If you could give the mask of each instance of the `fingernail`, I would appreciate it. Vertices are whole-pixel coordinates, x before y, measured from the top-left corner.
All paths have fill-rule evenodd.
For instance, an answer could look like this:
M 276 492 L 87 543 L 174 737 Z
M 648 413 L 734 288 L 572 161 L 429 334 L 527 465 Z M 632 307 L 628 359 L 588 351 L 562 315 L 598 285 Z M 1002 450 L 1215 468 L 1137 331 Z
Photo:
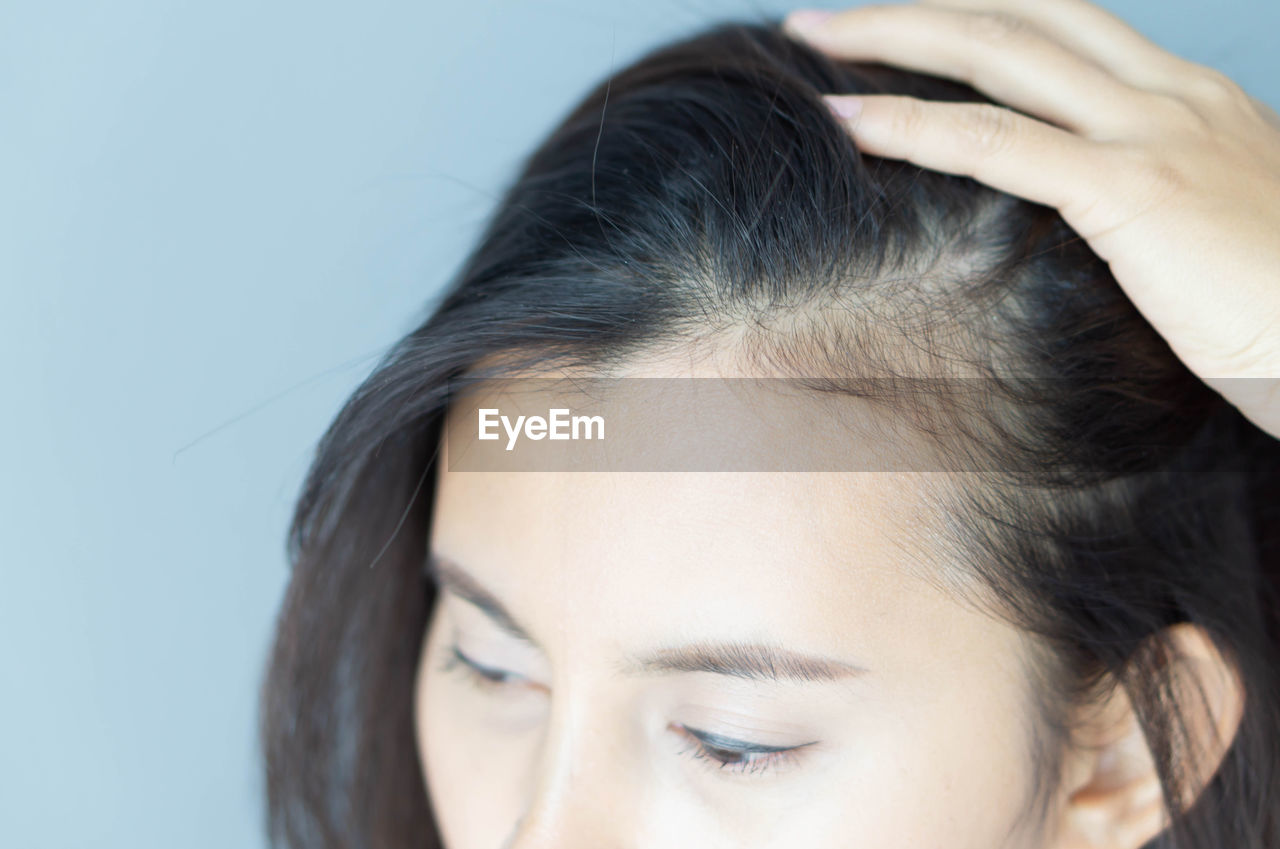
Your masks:
M 862 111 L 863 102 L 860 97 L 847 95 L 823 95 L 824 99 L 827 104 L 838 117 L 846 121 L 856 118 Z
M 836 13 L 830 10 L 804 9 L 795 11 L 788 15 L 785 20 L 786 28 L 797 34 L 805 34 L 819 27 Z

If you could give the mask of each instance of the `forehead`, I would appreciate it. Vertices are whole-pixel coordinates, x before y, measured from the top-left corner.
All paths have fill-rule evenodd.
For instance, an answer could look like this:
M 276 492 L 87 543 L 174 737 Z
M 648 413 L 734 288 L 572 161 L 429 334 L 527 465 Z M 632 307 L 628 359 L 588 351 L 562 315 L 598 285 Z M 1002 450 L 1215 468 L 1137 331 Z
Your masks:
M 859 665 L 945 669 L 950 675 L 1002 650 L 1010 635 L 956 601 L 934 579 L 941 564 L 931 559 L 929 501 L 920 475 L 885 473 L 640 473 L 444 472 L 439 475 L 432 535 L 432 549 L 459 564 L 493 592 L 541 640 L 582 655 L 581 645 L 596 646 L 600 655 L 686 640 L 739 640 L 786 644 L 789 648 L 839 656 Z
M 925 532 L 931 520 L 923 485 L 910 474 L 877 473 L 715 472 L 470 472 L 441 470 L 438 474 L 435 533 L 437 543 L 491 557 L 502 554 L 530 560 L 535 554 L 555 555 L 561 569 L 584 570 L 583 580 L 612 562 L 643 560 L 653 576 L 682 574 L 693 581 L 703 564 L 708 573 L 731 563 L 740 580 L 752 575 L 766 582 L 814 576 L 824 565 L 840 571 L 897 565 L 904 559 L 903 542 Z
M 837 456 L 842 471 L 503 471 L 438 471 L 432 534 L 432 549 L 462 566 L 497 595 L 542 640 L 557 633 L 566 645 L 587 643 L 628 649 L 690 639 L 743 639 L 786 644 L 791 648 L 840 655 L 862 666 L 878 663 L 963 674 L 976 658 L 999 656 L 1021 639 L 986 614 L 958 601 L 954 589 L 968 581 L 960 554 L 947 544 L 952 519 L 940 508 L 939 496 L 965 483 L 919 459 L 913 443 L 875 411 L 855 403 L 851 416 L 826 432 L 816 457 Z M 746 374 L 715 345 L 709 353 L 675 350 L 619 371 L 626 378 L 735 378 Z M 768 390 L 769 411 L 784 415 L 805 405 L 802 395 L 789 391 L 780 406 Z M 449 426 L 473 427 L 475 402 L 450 408 Z M 889 465 L 909 471 L 865 471 L 891 451 L 907 459 Z M 528 411 L 545 411 L 535 390 L 524 398 Z M 773 433 L 764 433 L 765 453 L 774 451 Z M 849 440 L 850 427 L 870 440 Z

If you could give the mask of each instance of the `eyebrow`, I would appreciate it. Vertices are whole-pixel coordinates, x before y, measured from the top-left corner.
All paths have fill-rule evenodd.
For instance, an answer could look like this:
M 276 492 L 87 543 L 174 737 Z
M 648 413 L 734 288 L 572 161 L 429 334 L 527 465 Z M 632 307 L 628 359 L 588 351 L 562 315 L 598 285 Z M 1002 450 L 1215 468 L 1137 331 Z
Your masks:
M 829 658 L 801 653 L 761 643 L 699 641 L 681 646 L 664 648 L 641 654 L 629 655 L 616 665 L 616 670 L 623 675 L 646 675 L 701 672 L 764 682 L 827 683 L 865 674 L 866 668 Z M 528 630 L 515 619 L 496 596 L 456 563 L 433 553 L 427 559 L 426 574 L 440 587 L 477 607 L 508 635 L 538 647 Z

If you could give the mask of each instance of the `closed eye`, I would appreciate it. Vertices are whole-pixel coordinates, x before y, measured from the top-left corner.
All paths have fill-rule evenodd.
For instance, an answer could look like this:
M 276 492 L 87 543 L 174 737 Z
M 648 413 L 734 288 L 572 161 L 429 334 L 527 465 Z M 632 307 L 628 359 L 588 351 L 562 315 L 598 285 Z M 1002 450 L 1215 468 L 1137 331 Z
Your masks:
M 448 653 L 440 667 L 442 671 L 457 670 L 470 680 L 473 685 L 482 690 L 492 690 L 521 685 L 531 685 L 538 688 L 542 688 L 520 674 L 482 664 L 462 652 L 456 643 L 449 646 Z
M 468 667 L 477 675 L 492 683 L 506 683 L 521 677 L 513 673 L 484 665 L 466 656 L 456 645 L 451 647 L 451 653 L 455 661 L 463 664 Z
M 673 723 L 672 728 L 694 743 L 686 752 L 696 759 L 703 760 L 721 770 L 746 773 L 756 773 L 792 763 L 802 749 L 814 745 L 817 741 L 791 746 L 773 746 L 741 740 Z

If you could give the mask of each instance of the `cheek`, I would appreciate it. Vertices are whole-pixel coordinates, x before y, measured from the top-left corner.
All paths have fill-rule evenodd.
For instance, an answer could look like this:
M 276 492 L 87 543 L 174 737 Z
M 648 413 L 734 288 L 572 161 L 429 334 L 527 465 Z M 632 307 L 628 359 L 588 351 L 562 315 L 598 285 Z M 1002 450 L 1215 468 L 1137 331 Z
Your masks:
M 440 668 L 447 656 L 447 633 L 443 616 L 433 614 L 424 644 L 417 675 L 415 713 L 418 753 L 436 825 L 447 849 L 490 849 L 503 843 L 523 809 L 532 747 L 529 733 L 515 739 L 498 737 L 477 715 L 475 697 L 466 681 Z

